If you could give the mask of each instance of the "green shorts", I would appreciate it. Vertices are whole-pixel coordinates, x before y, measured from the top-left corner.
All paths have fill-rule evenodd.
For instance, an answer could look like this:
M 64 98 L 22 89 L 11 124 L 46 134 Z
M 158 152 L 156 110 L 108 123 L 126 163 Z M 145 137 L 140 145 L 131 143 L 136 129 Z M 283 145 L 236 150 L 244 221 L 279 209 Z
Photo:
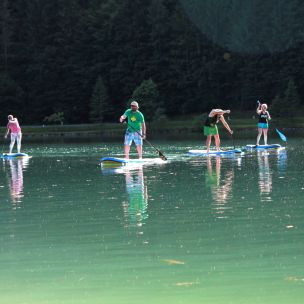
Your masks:
M 218 133 L 218 129 L 216 125 L 214 127 L 204 126 L 204 135 L 208 136 L 211 135 L 217 135 Z

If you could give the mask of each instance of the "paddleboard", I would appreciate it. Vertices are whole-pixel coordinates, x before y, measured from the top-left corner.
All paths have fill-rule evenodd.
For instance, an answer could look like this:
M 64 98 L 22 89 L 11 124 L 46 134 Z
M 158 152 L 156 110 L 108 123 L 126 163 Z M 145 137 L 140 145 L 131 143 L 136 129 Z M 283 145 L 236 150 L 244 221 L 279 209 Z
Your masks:
M 152 158 L 134 159 L 130 159 L 111 157 L 104 157 L 100 159 L 100 161 L 103 165 L 110 166 L 118 166 L 133 165 L 148 164 L 161 163 L 159 164 L 165 163 L 165 161 L 159 158 Z
M 18 158 L 29 157 L 29 155 L 25 153 L 9 153 L 5 154 L 1 154 L 1 156 L 0 157 L 6 159 L 11 159 Z
M 283 147 L 279 144 L 272 144 L 270 145 L 246 145 L 246 149 L 258 149 L 256 150 L 261 149 L 277 149 Z
M 198 156 L 218 155 L 231 155 L 241 153 L 243 152 L 239 149 L 232 149 L 230 150 L 225 150 L 221 151 L 211 150 L 207 153 L 207 150 L 189 150 L 188 153 L 189 155 Z

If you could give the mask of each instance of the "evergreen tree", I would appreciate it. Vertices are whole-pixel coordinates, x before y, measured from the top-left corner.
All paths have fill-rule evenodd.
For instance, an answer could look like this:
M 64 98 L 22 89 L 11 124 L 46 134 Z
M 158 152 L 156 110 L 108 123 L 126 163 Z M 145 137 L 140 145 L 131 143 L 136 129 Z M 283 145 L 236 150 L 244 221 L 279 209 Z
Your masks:
M 243 110 L 251 108 L 254 101 L 261 95 L 266 100 L 272 100 L 279 92 L 285 101 L 284 89 L 290 77 L 297 83 L 299 97 L 304 95 L 304 41 L 302 33 L 304 14 L 304 6 L 300 0 L 245 1 L 241 0 L 144 0 L 34 0 L 0 0 L 0 61 L 2 105 L 9 99 L 14 101 L 9 105 L 22 113 L 24 123 L 41 123 L 44 117 L 51 113 L 64 112 L 65 123 L 78 123 L 90 121 L 92 88 L 100 74 L 106 86 L 109 102 L 115 111 L 119 111 L 134 89 L 145 79 L 151 78 L 157 84 L 158 98 L 167 102 L 159 107 L 169 115 L 187 114 L 208 111 L 212 107 L 229 107 Z M 295 100 L 288 91 L 288 99 Z M 149 116 L 150 106 L 145 114 Z M 104 112 L 104 119 L 110 116 Z
M 132 99 L 134 99 L 139 102 L 140 110 L 144 115 L 147 121 L 151 121 L 159 119 L 163 114 L 163 104 L 159 99 L 159 93 L 157 87 L 157 85 L 153 82 L 152 78 L 148 80 L 144 80 L 134 91 L 132 95 Z
M 287 87 L 284 94 L 284 102 L 286 106 L 286 116 L 291 117 L 292 117 L 299 114 L 300 100 L 300 98 L 297 91 L 297 88 L 295 84 L 293 79 L 290 79 L 288 82 Z
M 90 103 L 90 109 L 89 118 L 91 122 L 103 122 L 104 119 L 107 113 L 109 113 L 109 108 L 110 104 L 109 103 L 109 99 L 106 87 L 102 78 L 99 76 L 94 87 L 94 88 Z
M 24 108 L 22 104 L 22 101 L 24 93 L 23 91 L 12 78 L 8 74 L 4 72 L 0 73 L 0 105 L 1 109 L 6 109 L 4 110 L 8 113 L 15 113 L 14 115 L 19 116 L 17 117 L 22 117 L 23 115 Z
M 283 97 L 277 95 L 274 99 L 272 103 L 272 110 L 276 116 L 281 117 L 287 117 L 292 118 L 298 115 L 301 104 L 299 95 L 297 91 L 297 88 L 295 84 L 293 79 L 289 79 L 286 90 L 285 91 Z
M 12 31 L 11 26 L 10 13 L 8 5 L 8 0 L 0 0 L 0 68 L 3 67 L 4 71 L 7 72 L 8 68 L 9 48 L 10 48 Z
M 286 106 L 283 98 L 279 95 L 280 94 L 276 95 L 271 104 L 271 110 L 270 108 L 271 114 L 272 116 L 277 117 L 284 117 L 285 115 Z
M 61 123 L 59 124 L 63 125 L 64 119 L 64 113 L 62 112 L 57 112 L 45 117 L 43 121 L 47 123 Z

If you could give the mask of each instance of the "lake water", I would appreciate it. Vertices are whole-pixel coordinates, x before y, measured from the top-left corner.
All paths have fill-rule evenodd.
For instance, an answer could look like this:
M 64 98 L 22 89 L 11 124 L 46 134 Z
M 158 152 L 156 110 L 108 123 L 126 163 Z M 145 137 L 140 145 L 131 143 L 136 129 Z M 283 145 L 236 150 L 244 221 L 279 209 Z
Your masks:
M 100 168 L 99 160 L 100 156 L 121 156 L 122 148 L 121 144 L 74 144 L 38 146 L 24 146 L 24 151 L 32 155 L 31 159 L 9 160 L 1 161 L 0 186 L 0 304 L 43 304 L 156 303 L 165 304 L 190 303 L 245 304 L 266 303 L 303 303 L 304 295 L 304 220 L 303 140 L 288 142 L 287 149 L 277 151 L 251 152 L 233 157 L 190 157 L 186 155 L 187 150 L 201 148 L 201 142 L 175 142 L 163 143 L 153 142 L 169 159 L 168 163 L 115 169 Z M 145 146 L 146 157 L 154 156 L 152 149 Z M 246 141 L 238 142 L 238 146 L 246 145 Z M 222 142 L 223 146 L 228 146 L 231 142 Z

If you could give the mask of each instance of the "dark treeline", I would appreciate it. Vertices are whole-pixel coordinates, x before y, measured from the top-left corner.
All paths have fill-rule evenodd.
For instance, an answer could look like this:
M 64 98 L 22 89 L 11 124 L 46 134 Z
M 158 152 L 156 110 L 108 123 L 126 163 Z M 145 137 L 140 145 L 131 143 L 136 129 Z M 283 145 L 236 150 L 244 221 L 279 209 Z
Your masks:
M 1 124 L 5 123 L 7 114 L 12 113 L 20 118 L 23 123 L 40 124 L 55 115 L 67 123 L 82 123 L 92 121 L 116 121 L 130 98 L 137 96 L 138 100 L 146 111 L 152 110 L 160 116 L 170 116 L 204 112 L 213 107 L 228 107 L 239 110 L 254 109 L 257 99 L 282 106 L 285 96 L 297 96 L 299 103 L 303 103 L 304 82 L 303 38 L 297 36 L 287 48 L 263 47 L 254 52 L 242 51 L 240 47 L 233 48 L 225 34 L 224 45 L 203 31 L 185 8 L 186 1 L 168 0 L 0 0 L 0 88 Z M 238 23 L 232 38 L 235 43 L 246 43 L 245 35 L 252 42 L 248 33 L 248 23 Z M 271 7 L 262 5 L 263 1 L 247 1 L 250 5 L 257 4 L 253 8 L 258 14 L 265 25 L 266 11 Z M 228 1 L 218 1 L 217 12 L 225 13 L 224 6 Z M 290 0 L 288 5 L 297 5 L 302 8 L 302 1 Z M 221 26 L 222 31 L 227 31 L 228 24 L 232 25 L 231 21 Z M 236 16 L 238 9 L 235 5 L 231 18 Z M 266 38 L 256 43 L 269 42 Z M 206 4 L 210 6 L 210 1 L 200 1 Z M 190 0 L 188 4 L 194 5 L 195 1 Z M 157 115 L 151 115 L 152 119 L 157 119 Z M 301 8 L 296 12 L 301 15 Z M 290 21 L 298 22 L 298 18 Z M 238 1 L 229 1 L 234 4 Z

